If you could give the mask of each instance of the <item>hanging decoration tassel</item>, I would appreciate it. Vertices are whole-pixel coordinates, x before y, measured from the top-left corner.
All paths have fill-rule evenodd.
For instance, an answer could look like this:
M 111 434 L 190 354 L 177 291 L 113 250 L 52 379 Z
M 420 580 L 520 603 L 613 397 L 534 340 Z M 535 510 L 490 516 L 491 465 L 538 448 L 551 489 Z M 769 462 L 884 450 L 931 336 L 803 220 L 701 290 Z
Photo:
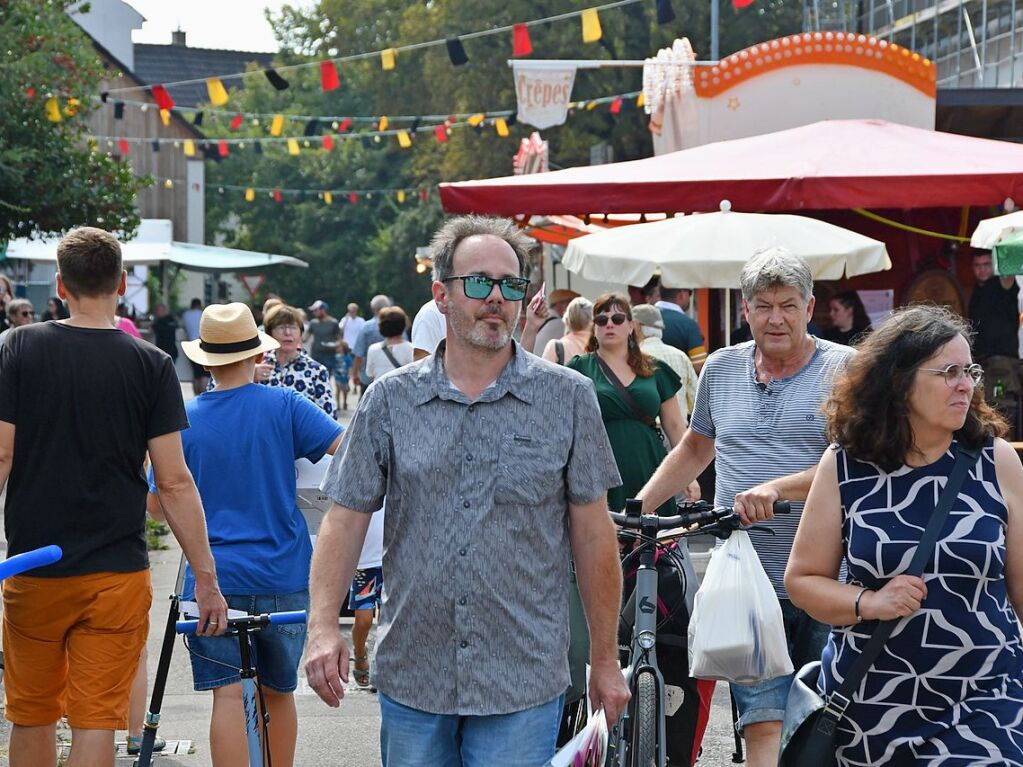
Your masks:
M 581 15 L 582 31 L 582 39 L 584 43 L 592 43 L 600 40 L 602 36 L 602 31 L 598 12 L 596 8 L 590 8 L 583 11 Z
M 332 91 L 338 88 L 340 85 L 339 73 L 333 61 L 322 61 L 320 65 L 321 85 L 323 91 Z
M 530 35 L 526 24 L 520 23 L 513 26 L 513 56 L 517 57 L 530 55 L 533 51 Z
M 206 83 L 210 102 L 213 106 L 218 107 L 227 103 L 229 99 L 228 94 L 220 79 L 215 78 L 207 78 Z

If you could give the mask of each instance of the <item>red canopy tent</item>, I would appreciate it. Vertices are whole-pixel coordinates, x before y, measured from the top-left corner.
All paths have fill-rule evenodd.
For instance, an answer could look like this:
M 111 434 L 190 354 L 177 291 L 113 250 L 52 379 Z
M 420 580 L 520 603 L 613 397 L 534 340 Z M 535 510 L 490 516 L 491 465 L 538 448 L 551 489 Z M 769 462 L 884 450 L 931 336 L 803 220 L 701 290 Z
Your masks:
M 906 209 L 999 205 L 1008 197 L 1023 202 L 1023 145 L 914 128 L 876 120 L 825 121 L 755 137 L 718 142 L 652 158 L 536 174 L 440 184 L 442 205 L 450 213 L 530 214 L 691 212 L 717 210 L 723 197 L 730 200 L 734 209 L 744 211 L 840 210 L 853 208 Z

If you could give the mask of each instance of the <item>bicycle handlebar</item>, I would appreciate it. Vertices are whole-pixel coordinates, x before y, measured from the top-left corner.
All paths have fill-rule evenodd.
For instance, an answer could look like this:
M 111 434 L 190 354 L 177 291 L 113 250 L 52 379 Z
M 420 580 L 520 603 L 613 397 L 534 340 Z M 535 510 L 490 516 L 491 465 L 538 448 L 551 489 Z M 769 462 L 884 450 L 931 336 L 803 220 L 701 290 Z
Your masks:
M 22 553 L 11 557 L 0 563 L 0 580 L 40 567 L 52 564 L 60 560 L 63 554 L 62 549 L 56 545 L 50 545 Z
M 637 513 L 630 513 L 630 506 L 637 511 L 635 502 L 630 500 L 626 502 L 626 513 L 609 512 L 611 519 L 618 525 L 625 528 L 641 529 L 641 516 L 654 517 L 657 529 L 688 528 L 694 525 L 705 526 L 713 525 L 735 514 L 732 507 L 713 507 L 704 502 L 679 504 L 679 510 L 692 509 L 672 516 L 641 515 Z M 786 514 L 791 512 L 790 501 L 774 501 L 773 510 L 775 514 Z
M 304 623 L 308 618 L 305 610 L 255 615 L 248 615 L 227 619 L 228 631 L 243 629 L 248 630 L 259 630 L 271 625 L 278 625 Z M 175 631 L 180 634 L 193 633 L 198 629 L 199 620 L 180 620 L 175 623 Z

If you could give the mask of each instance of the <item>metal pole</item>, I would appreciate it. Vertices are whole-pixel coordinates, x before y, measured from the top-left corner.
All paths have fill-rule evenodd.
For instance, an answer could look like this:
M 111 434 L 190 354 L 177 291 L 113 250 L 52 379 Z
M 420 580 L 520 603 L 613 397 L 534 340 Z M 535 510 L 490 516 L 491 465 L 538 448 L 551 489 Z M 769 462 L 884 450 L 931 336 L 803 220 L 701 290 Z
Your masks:
M 957 16 L 957 30 L 955 50 L 956 63 L 955 66 L 955 82 L 954 87 L 960 87 L 961 70 L 962 40 L 962 23 L 964 12 L 962 5 L 963 0 L 960 0 L 959 7 L 959 12 Z
M 1016 50 L 1016 0 L 1011 0 L 1010 43 L 1010 72 L 1009 87 L 1015 86 L 1016 81 L 1015 66 Z
M 719 0 L 711 0 L 710 58 L 715 61 L 720 59 L 719 38 L 719 19 L 720 13 Z
M 985 81 L 987 60 L 986 59 L 986 49 L 988 33 L 988 4 L 987 0 L 982 0 L 982 19 L 981 42 L 981 50 L 980 57 L 981 61 L 980 72 L 980 85 L 983 86 Z

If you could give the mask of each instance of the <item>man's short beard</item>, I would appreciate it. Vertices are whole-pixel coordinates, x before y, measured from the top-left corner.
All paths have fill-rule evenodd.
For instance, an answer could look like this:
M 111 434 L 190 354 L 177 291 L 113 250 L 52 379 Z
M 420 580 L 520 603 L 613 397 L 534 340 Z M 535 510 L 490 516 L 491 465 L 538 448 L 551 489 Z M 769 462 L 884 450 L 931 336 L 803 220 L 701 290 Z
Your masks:
M 449 304 L 449 315 L 455 335 L 462 341 L 471 346 L 484 351 L 495 352 L 502 350 L 508 345 L 511 339 L 511 332 L 507 324 L 503 330 L 499 332 L 496 338 L 488 337 L 487 331 L 480 325 L 480 321 L 474 316 L 460 310 Z M 507 323 L 507 318 L 501 313 L 494 313 L 493 316 L 499 317 Z

